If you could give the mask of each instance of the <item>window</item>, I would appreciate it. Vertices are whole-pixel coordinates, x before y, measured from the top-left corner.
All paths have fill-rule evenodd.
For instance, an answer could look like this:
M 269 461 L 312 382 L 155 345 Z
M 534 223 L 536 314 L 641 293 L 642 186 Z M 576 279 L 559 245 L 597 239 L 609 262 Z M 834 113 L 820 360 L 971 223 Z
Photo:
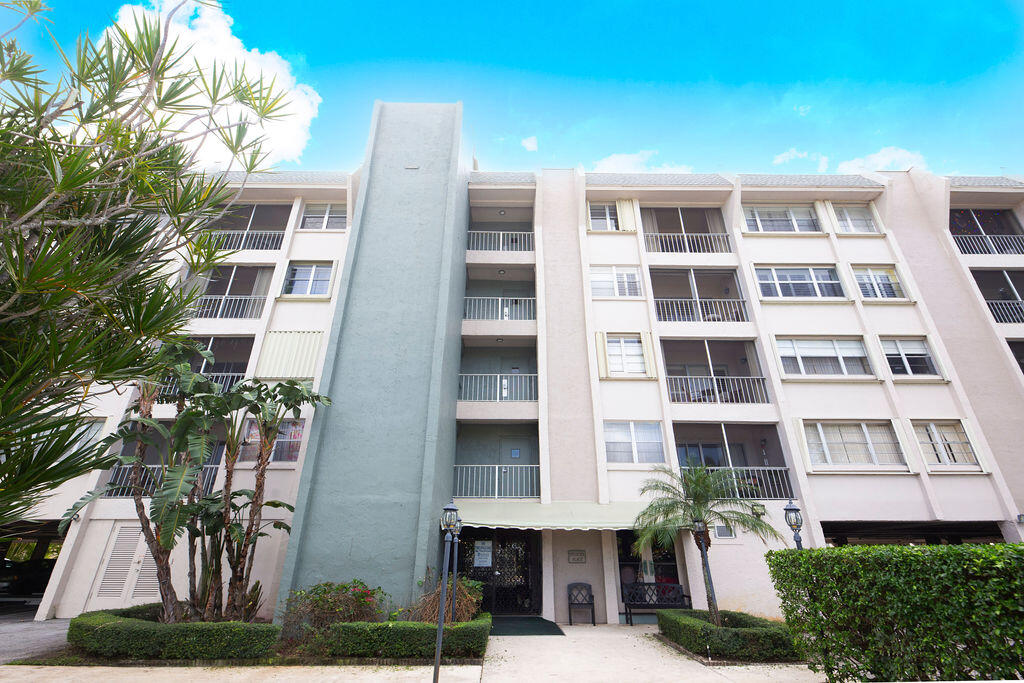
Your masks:
M 617 231 L 619 228 L 616 205 L 614 203 L 600 204 L 591 203 L 589 206 L 590 218 L 590 229 L 597 231 Z
M 923 340 L 899 339 L 882 339 L 882 345 L 889 367 L 894 375 L 939 375 L 929 351 L 927 343 Z
M 838 221 L 838 230 L 842 233 L 858 233 L 862 234 L 879 233 L 869 205 L 850 205 L 832 204 Z
M 821 231 L 814 208 L 810 204 L 801 206 L 750 206 L 744 207 L 746 219 L 747 230 L 751 232 L 817 232 Z
M 660 422 L 619 422 L 605 421 L 604 428 L 607 461 L 618 463 L 664 463 L 664 456 Z
M 617 530 L 616 535 L 618 560 L 619 568 L 619 579 L 622 586 L 623 598 L 625 594 L 625 586 L 629 585 L 641 580 L 641 558 L 633 553 L 633 547 L 636 540 L 635 532 L 631 530 Z
M 306 204 L 300 225 L 300 229 L 307 230 L 345 230 L 347 223 L 346 204 L 338 204 L 318 203 L 320 204 Z
M 332 269 L 330 263 L 316 264 L 293 264 L 289 265 L 284 286 L 283 294 L 302 295 L 328 295 Z
M 853 271 L 863 298 L 881 298 L 900 299 L 905 298 L 905 294 L 901 286 L 895 269 L 891 267 L 854 267 Z
M 762 297 L 844 297 L 843 289 L 835 267 L 763 267 L 755 269 Z
M 735 532 L 731 526 L 726 524 L 724 525 L 715 525 L 714 530 L 716 538 L 721 539 L 734 539 L 736 536 Z
M 641 338 L 637 336 L 615 336 L 609 335 L 607 339 L 607 355 L 609 372 L 613 375 L 646 375 L 646 368 Z
M 801 339 L 777 339 L 778 347 L 784 370 L 787 374 L 802 375 L 871 375 L 872 373 L 863 342 L 859 340 Z
M 639 269 L 635 267 L 623 266 L 601 266 L 591 268 L 591 289 L 593 297 L 641 297 L 641 291 Z
M 926 461 L 930 464 L 949 465 L 978 465 L 976 456 L 960 421 L 938 421 L 936 422 L 914 422 L 914 428 Z
M 295 420 L 283 420 L 279 428 L 278 434 L 271 457 L 271 462 L 297 462 L 304 426 L 304 420 L 297 419 Z M 259 432 L 255 421 L 249 420 L 246 425 L 245 442 L 239 453 L 239 462 L 256 461 L 259 453 Z
M 904 465 L 901 447 L 890 422 L 805 422 L 804 426 L 811 460 L 813 464 L 830 465 Z

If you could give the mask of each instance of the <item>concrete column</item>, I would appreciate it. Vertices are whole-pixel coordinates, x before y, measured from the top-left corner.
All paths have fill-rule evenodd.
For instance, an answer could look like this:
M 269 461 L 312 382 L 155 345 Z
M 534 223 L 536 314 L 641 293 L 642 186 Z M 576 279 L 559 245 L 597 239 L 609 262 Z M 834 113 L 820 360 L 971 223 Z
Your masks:
M 541 531 L 542 549 L 542 565 L 541 569 L 542 591 L 542 617 L 550 621 L 555 621 L 553 542 L 553 533 L 551 529 Z
M 607 623 L 612 624 L 619 624 L 619 596 L 618 553 L 615 530 L 602 530 L 601 534 L 605 600 L 605 607 Z

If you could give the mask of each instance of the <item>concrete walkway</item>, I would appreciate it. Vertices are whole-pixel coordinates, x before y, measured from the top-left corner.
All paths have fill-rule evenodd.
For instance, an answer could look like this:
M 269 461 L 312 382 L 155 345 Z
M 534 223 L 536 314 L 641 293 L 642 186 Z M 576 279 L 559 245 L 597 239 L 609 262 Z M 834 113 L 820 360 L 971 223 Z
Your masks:
M 34 621 L 35 609 L 25 611 L 0 615 L 0 664 L 13 660 L 44 653 L 60 647 L 66 643 L 66 636 L 69 619 L 56 619 L 39 622 Z

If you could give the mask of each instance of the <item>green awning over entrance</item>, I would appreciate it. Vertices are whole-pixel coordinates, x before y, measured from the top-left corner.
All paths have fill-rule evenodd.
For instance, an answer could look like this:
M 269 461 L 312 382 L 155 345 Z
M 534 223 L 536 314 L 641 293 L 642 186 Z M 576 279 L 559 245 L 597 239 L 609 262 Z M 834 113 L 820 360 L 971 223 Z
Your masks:
M 641 501 L 603 504 L 588 502 L 561 502 L 549 503 L 491 500 L 458 500 L 457 505 L 464 525 L 478 527 L 542 530 L 546 529 L 563 530 L 610 530 L 631 529 L 638 513 L 645 507 L 646 503 Z

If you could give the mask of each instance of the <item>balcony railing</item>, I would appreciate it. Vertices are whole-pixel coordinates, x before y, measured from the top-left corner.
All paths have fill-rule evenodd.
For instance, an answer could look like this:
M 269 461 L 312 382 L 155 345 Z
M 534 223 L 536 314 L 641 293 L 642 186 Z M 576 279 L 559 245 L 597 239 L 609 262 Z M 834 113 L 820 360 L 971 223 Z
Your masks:
M 229 296 L 211 295 L 204 295 L 197 299 L 192 309 L 191 317 L 203 319 L 215 318 L 230 319 L 253 319 L 261 317 L 267 296 L 243 296 L 233 295 Z
M 536 320 L 536 298 L 506 297 L 465 297 L 464 314 L 464 320 Z
M 670 401 L 674 403 L 726 403 L 731 404 L 754 403 L 768 403 L 769 401 L 765 378 L 754 376 L 669 376 L 668 382 Z
M 284 231 L 248 231 L 226 230 L 214 230 L 213 233 L 219 249 L 228 250 L 275 250 L 280 249 L 283 242 Z
M 105 497 L 120 498 L 132 496 L 131 476 L 132 466 L 122 464 L 114 467 L 111 471 L 111 476 L 109 481 L 111 488 L 105 493 Z M 144 496 L 151 496 L 161 482 L 163 473 L 162 465 L 145 465 L 145 469 L 141 472 L 140 483 Z M 202 495 L 211 494 L 220 464 L 204 464 L 199 478 Z
M 739 498 L 769 500 L 794 498 L 788 474 L 788 467 L 711 467 L 710 470 L 719 470 L 728 472 L 732 475 L 730 485 L 733 493 Z
M 727 253 L 731 251 L 728 233 L 692 233 L 688 234 L 676 233 L 644 233 L 645 248 L 648 252 L 669 253 Z
M 467 250 L 484 251 L 527 252 L 534 252 L 534 234 L 529 232 L 479 231 L 469 231 Z
M 540 496 L 540 486 L 539 465 L 454 465 L 454 496 L 459 497 L 484 498 L 536 498 Z
M 996 321 L 1000 323 L 1024 323 L 1024 302 L 1017 300 L 987 300 L 986 302 Z
M 221 385 L 222 390 L 226 391 L 243 379 L 245 373 L 204 373 L 205 377 L 212 382 Z M 158 403 L 173 403 L 177 401 L 179 392 L 177 381 L 171 381 L 161 385 L 157 400 Z
M 463 401 L 490 402 L 525 401 L 537 401 L 537 374 L 460 374 L 458 400 Z
M 1024 235 L 953 235 L 954 239 L 961 253 L 970 255 L 983 254 L 1024 254 Z
M 660 299 L 655 299 L 656 314 L 659 321 L 676 322 L 692 322 L 696 321 L 717 322 L 744 322 L 748 320 L 744 300 L 740 299 Z

